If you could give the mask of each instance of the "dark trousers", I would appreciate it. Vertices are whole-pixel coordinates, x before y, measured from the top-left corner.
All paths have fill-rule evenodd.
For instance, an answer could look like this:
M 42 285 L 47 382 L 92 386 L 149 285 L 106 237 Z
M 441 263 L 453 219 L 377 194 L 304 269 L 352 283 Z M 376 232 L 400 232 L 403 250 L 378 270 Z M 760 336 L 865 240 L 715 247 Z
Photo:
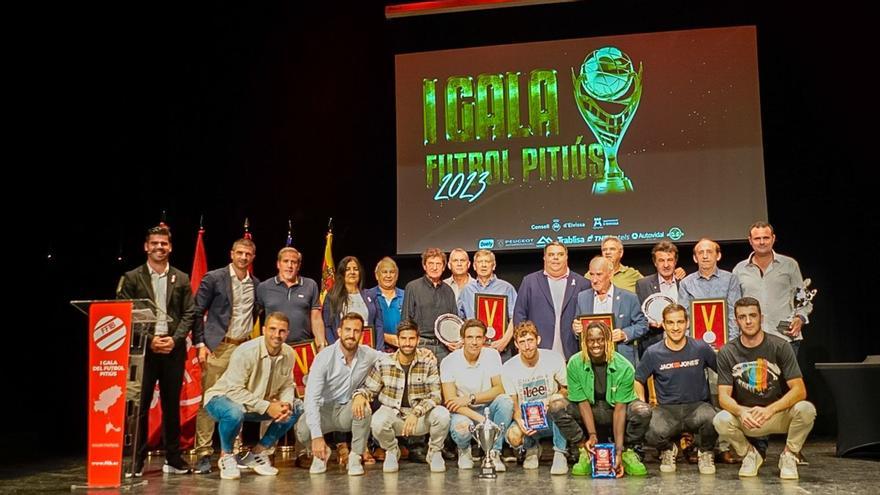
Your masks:
M 653 411 L 646 437 L 647 444 L 655 446 L 659 451 L 672 449 L 672 440 L 683 432 L 691 432 L 699 435 L 699 451 L 713 451 L 718 435 L 714 427 L 713 420 L 717 410 L 708 403 L 703 401 L 685 404 L 658 405 Z
M 170 354 L 157 354 L 147 347 L 144 359 L 140 404 L 138 433 L 139 459 L 145 459 L 147 451 L 147 430 L 150 405 L 154 394 L 155 385 L 158 380 L 161 399 L 163 435 L 167 460 L 180 456 L 180 399 L 185 363 L 186 349 L 184 344 L 177 344 Z
M 628 448 L 642 443 L 651 420 L 651 409 L 649 405 L 639 400 L 627 403 L 624 445 Z M 566 407 L 558 410 L 551 409 L 548 414 L 557 426 L 571 448 L 575 446 L 586 438 L 582 420 L 577 404 L 569 403 Z M 609 437 L 613 438 L 613 414 L 614 408 L 605 401 L 597 401 L 591 408 L 597 429 L 602 428 L 602 434 L 598 437 L 601 443 L 603 438 Z

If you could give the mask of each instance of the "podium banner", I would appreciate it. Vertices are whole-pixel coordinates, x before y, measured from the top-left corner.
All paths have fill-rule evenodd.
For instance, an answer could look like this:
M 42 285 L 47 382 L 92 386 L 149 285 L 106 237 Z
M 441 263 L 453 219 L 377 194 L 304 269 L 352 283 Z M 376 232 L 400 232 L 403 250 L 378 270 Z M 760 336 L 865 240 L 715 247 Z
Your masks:
M 119 487 L 122 477 L 122 458 L 124 439 L 126 396 L 126 382 L 129 370 L 129 350 L 131 335 L 132 302 L 106 302 L 91 304 L 89 311 L 89 399 L 87 403 L 89 408 L 87 482 L 90 487 Z

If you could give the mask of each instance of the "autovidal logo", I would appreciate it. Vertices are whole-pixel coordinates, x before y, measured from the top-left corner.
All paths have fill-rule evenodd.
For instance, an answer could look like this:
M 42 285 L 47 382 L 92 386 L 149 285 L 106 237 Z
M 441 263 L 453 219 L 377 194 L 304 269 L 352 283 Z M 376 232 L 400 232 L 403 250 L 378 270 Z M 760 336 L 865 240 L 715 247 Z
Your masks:
M 495 239 L 481 239 L 478 243 L 478 248 L 481 249 L 490 249 L 494 248 L 495 243 Z
M 673 227 L 668 231 L 667 236 L 674 241 L 678 240 L 684 236 L 684 232 L 679 228 L 677 227 Z
M 543 236 L 538 239 L 538 240 L 536 244 L 536 247 L 542 248 L 544 247 L 551 242 L 553 242 L 552 238 L 547 236 Z

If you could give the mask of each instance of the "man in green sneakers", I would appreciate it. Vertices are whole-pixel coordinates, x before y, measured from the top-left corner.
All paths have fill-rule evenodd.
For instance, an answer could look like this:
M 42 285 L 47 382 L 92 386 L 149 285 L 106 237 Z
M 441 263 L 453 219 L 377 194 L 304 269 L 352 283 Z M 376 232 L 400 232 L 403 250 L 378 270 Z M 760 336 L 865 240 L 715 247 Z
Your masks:
M 644 402 L 638 399 L 634 391 L 634 368 L 626 358 L 614 351 L 611 329 L 603 322 L 593 322 L 586 327 L 580 340 L 580 351 L 571 357 L 567 365 L 568 399 L 578 407 L 570 405 L 561 411 L 552 411 L 551 416 L 570 446 L 577 446 L 579 450 L 579 459 L 572 469 L 572 475 L 588 475 L 590 471 L 590 458 L 588 453 L 599 441 L 597 426 L 611 428 L 616 449 L 615 468 L 620 475 L 625 474 L 637 476 L 647 475 L 647 471 L 634 449 L 641 444 L 651 419 L 651 408 Z

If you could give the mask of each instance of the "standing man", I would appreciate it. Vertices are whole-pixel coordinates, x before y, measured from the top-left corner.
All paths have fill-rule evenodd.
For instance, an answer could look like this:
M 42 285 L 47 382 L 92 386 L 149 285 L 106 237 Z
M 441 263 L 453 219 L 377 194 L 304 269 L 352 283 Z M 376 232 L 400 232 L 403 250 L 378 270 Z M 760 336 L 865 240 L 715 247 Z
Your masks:
M 467 251 L 461 248 L 455 248 L 450 252 L 448 266 L 451 272 L 451 276 L 442 281 L 447 284 L 452 288 L 457 302 L 463 288 L 474 280 L 469 271 L 471 264 Z
M 556 413 L 567 406 L 567 382 L 566 365 L 563 356 L 550 350 L 538 348 L 540 341 L 537 328 L 530 322 L 526 321 L 516 327 L 514 341 L 519 353 L 502 366 L 502 378 L 505 391 L 513 400 L 513 422 L 507 430 L 506 436 L 509 444 L 514 447 L 524 446 L 526 452 L 522 469 L 538 469 L 541 453 L 540 438 L 552 437 L 554 452 L 553 462 L 550 471 L 552 475 L 564 475 L 569 471 L 566 456 L 568 444 L 553 418 Z M 547 416 L 548 427 L 541 430 L 535 430 L 528 427 L 523 417 L 521 407 L 524 403 L 542 402 Z
M 226 371 L 216 383 L 205 392 L 205 411 L 219 423 L 222 454 L 218 462 L 221 479 L 237 479 L 241 476 L 238 464 L 242 463 L 261 475 L 275 476 L 279 470 L 272 465 L 266 452 L 294 425 L 302 410 L 301 401 L 295 398 L 295 385 L 292 375 L 295 358 L 293 349 L 284 343 L 289 331 L 287 317 L 282 312 L 268 314 L 263 329 L 263 336 L 236 347 L 232 354 Z M 234 440 L 238 435 L 244 421 L 272 421 L 264 435 L 253 449 L 240 461 L 233 454 Z
M 635 343 L 647 332 L 647 319 L 642 312 L 637 297 L 634 293 L 614 286 L 611 281 L 612 263 L 606 258 L 597 256 L 590 261 L 589 272 L 592 288 L 583 291 L 577 295 L 577 314 L 593 314 L 612 313 L 615 327 L 612 332 L 612 338 L 617 347 L 617 352 L 636 366 L 637 360 Z M 572 328 L 575 334 L 580 334 L 582 330 L 582 324 L 578 319 L 572 319 Z
M 717 264 L 721 257 L 720 245 L 712 240 L 703 238 L 693 248 L 693 258 L 698 267 L 698 271 L 687 276 L 680 282 L 678 292 L 679 296 L 678 303 L 682 306 L 689 309 L 692 301 L 696 299 L 722 298 L 726 300 L 726 306 L 728 314 L 727 328 L 728 332 L 728 341 L 734 340 L 739 334 L 732 308 L 742 294 L 739 279 L 730 272 L 718 268 Z M 698 315 L 692 315 L 695 319 Z
M 553 241 L 544 247 L 544 268 L 525 276 L 518 290 L 514 313 L 514 327 L 525 321 L 532 321 L 538 329 L 541 340 L 541 348 L 550 349 L 563 355 L 567 358 L 577 352 L 578 346 L 577 338 L 569 329 L 569 323 L 575 318 L 577 306 L 576 297 L 581 291 L 591 288 L 589 282 L 583 277 L 569 270 L 567 248 L 561 242 Z
M 391 350 L 397 348 L 397 328 L 401 321 L 404 293 L 397 285 L 399 271 L 396 263 L 391 257 L 384 257 L 378 263 L 375 270 L 375 275 L 378 285 L 366 291 L 367 296 L 378 302 L 379 307 L 383 321 L 384 335 L 386 347 Z
M 776 238 L 773 227 L 768 222 L 756 222 L 749 228 L 749 242 L 753 250 L 747 259 L 737 264 L 733 271 L 742 285 L 743 295 L 756 298 L 761 304 L 764 312 L 763 321 L 764 332 L 779 336 L 790 343 L 796 356 L 803 339 L 803 325 L 809 322 L 808 317 L 812 310 L 812 302 L 797 310 L 796 317 L 791 318 L 794 311 L 793 299 L 798 289 L 804 286 L 803 278 L 797 262 L 793 258 L 776 253 L 773 249 Z
M 361 387 L 374 363 L 384 354 L 360 343 L 364 324 L 363 317 L 357 313 L 350 312 L 342 317 L 338 331 L 338 340 L 318 353 L 310 369 L 305 391 L 304 414 L 295 427 L 296 439 L 308 449 L 313 456 L 310 473 L 319 474 L 326 472 L 330 451 L 323 434 L 334 432 L 352 432 L 352 448 L 347 467 L 349 475 L 354 476 L 365 474 L 361 461 L 370 431 L 371 412 L 369 408 L 359 417 L 353 416 L 351 402 L 354 391 Z
M 420 347 L 425 347 L 436 355 L 439 360 L 448 355 L 450 351 L 460 348 L 460 344 L 448 346 L 441 344 L 434 333 L 436 319 L 441 315 L 449 313 L 458 314 L 454 293 L 450 285 L 443 282 L 441 278 L 446 262 L 446 254 L 438 248 L 428 248 L 422 254 L 422 265 L 425 275 L 408 283 L 405 288 L 402 317 L 403 320 L 412 319 L 420 330 Z
M 418 354 L 419 330 L 410 320 L 401 324 L 398 329 L 398 350 L 389 356 L 385 356 L 375 363 L 363 386 L 356 391 L 352 403 L 354 418 L 363 418 L 370 409 L 370 403 L 377 397 L 381 405 L 372 417 L 371 424 L 372 433 L 385 451 L 383 471 L 387 473 L 398 472 L 400 452 L 396 436 L 430 435 L 427 459 L 431 472 L 444 472 L 446 468 L 441 452 L 449 427 L 450 418 L 449 413 L 441 404 L 440 376 L 436 361 Z
M 715 411 L 710 402 L 709 389 L 705 369 L 716 370 L 716 354 L 706 343 L 687 336 L 688 320 L 686 309 L 678 304 L 670 304 L 663 311 L 663 327 L 665 331 L 665 340 L 649 348 L 638 364 L 635 377 L 635 392 L 641 401 L 646 401 L 646 390 L 648 378 L 653 376 L 658 405 L 654 408 L 646 438 L 648 444 L 655 446 L 660 453 L 660 472 L 675 472 L 675 461 L 678 450 L 674 438 L 684 432 L 699 433 L 698 467 L 701 474 L 715 474 L 713 449 L 717 438 L 713 423 Z
M 714 425 L 721 438 L 728 441 L 743 459 L 739 475 L 745 477 L 756 477 L 764 457 L 745 437 L 761 437 L 776 433 L 786 433 L 786 446 L 779 459 L 780 479 L 798 479 L 797 456 L 813 426 L 816 414 L 815 406 L 806 400 L 806 388 L 793 349 L 784 339 L 762 331 L 762 315 L 759 301 L 751 297 L 745 297 L 735 302 L 735 314 L 741 333 L 737 339 L 724 346 L 718 353 L 718 376 L 719 400 L 723 410 L 714 417 Z
M 134 476 L 142 476 L 147 450 L 146 437 L 149 411 L 157 380 L 160 388 L 166 456 L 163 473 L 186 474 L 191 472 L 191 468 L 181 455 L 180 440 L 180 397 L 186 357 L 186 337 L 192 326 L 195 309 L 189 275 L 169 265 L 169 256 L 172 251 L 171 234 L 167 226 L 161 225 L 148 230 L 144 244 L 147 260 L 145 264 L 124 274 L 117 287 L 117 299 L 150 299 L 156 305 L 158 321 L 154 325 L 152 334 L 148 336 L 144 359 L 138 422 L 138 452 L 134 453 Z
M 652 248 L 652 260 L 657 272 L 638 280 L 636 284 L 636 292 L 640 306 L 650 296 L 656 293 L 662 294 L 668 297 L 675 303 L 679 301 L 678 292 L 679 281 L 686 275 L 682 267 L 677 267 L 678 255 L 678 249 L 673 243 L 666 241 L 661 241 Z M 639 356 L 643 355 L 647 348 L 655 343 L 663 340 L 663 329 L 662 322 L 653 321 L 647 314 L 649 328 L 647 334 L 639 340 Z
M 510 397 L 504 393 L 504 389 L 501 379 L 502 365 L 500 356 L 496 350 L 484 346 L 486 327 L 482 320 L 470 319 L 465 321 L 461 328 L 463 347 L 449 354 L 440 364 L 440 380 L 446 408 L 452 413 L 450 424 L 450 435 L 458 448 L 458 469 L 472 469 L 474 465 L 471 453 L 472 425 L 485 421 L 487 417 L 480 413 L 487 413 L 490 420 L 496 424 L 506 426 L 511 423 L 513 404 Z M 494 446 L 485 454 L 490 456 L 499 472 L 507 470 L 500 456 L 504 436 L 499 434 Z
M 466 319 L 476 319 L 475 294 L 482 294 L 503 295 L 507 297 L 508 324 L 506 329 L 498 329 L 490 345 L 501 354 L 503 361 L 510 357 L 510 353 L 506 352 L 513 335 L 513 316 L 517 295 L 515 288 L 510 283 L 500 279 L 495 275 L 496 263 L 494 253 L 488 250 L 478 250 L 474 256 L 474 264 L 477 277 L 463 288 L 458 299 L 459 314 Z
M 250 339 L 256 314 L 255 289 L 259 282 L 257 278 L 249 274 L 248 269 L 255 257 L 255 245 L 252 240 L 243 238 L 234 242 L 230 253 L 231 263 L 225 267 L 208 272 L 203 277 L 195 298 L 196 308 L 193 329 L 193 343 L 198 349 L 198 356 L 202 369 L 202 390 L 206 391 L 212 387 L 226 370 L 233 352 L 237 347 Z M 198 474 L 206 474 L 211 472 L 212 439 L 214 431 L 214 421 L 205 409 L 207 402 L 203 401 L 197 415 L 194 451 L 198 458 L 194 472 Z
M 276 265 L 279 272 L 276 276 L 259 284 L 256 292 L 257 304 L 263 313 L 282 312 L 290 319 L 290 332 L 288 336 L 288 344 L 314 339 L 318 350 L 324 349 L 327 343 L 319 299 L 319 290 L 315 280 L 299 275 L 302 259 L 301 253 L 293 247 L 285 247 L 279 251 Z
M 612 271 L 612 282 L 615 286 L 629 291 L 634 293 L 636 289 L 636 282 L 643 277 L 637 269 L 623 265 L 620 262 L 622 258 L 624 250 L 623 245 L 619 238 L 615 236 L 609 236 L 604 238 L 601 244 L 601 248 L 602 256 L 609 260 L 613 266 Z

